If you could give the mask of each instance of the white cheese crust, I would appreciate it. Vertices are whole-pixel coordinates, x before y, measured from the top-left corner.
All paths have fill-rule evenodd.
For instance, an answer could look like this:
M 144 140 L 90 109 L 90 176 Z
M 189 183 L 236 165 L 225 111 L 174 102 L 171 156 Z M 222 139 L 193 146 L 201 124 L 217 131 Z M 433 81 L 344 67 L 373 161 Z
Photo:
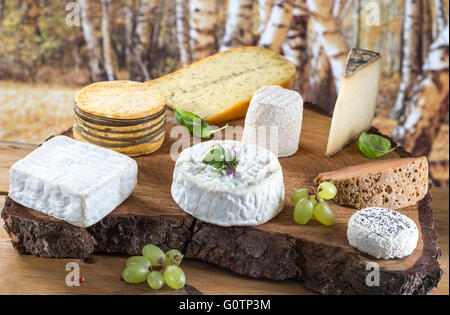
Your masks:
M 284 200 L 285 194 L 282 170 L 277 157 L 271 152 L 263 148 L 235 141 L 226 140 L 203 142 L 183 151 L 176 162 L 171 190 L 173 198 L 181 209 L 202 221 L 222 226 L 251 226 L 263 224 L 279 214 L 284 207 Z M 213 167 L 202 162 L 208 152 L 219 145 L 227 149 L 234 148 L 239 154 L 239 162 L 235 177 L 219 172 Z
M 287 157 L 296 153 L 298 149 L 303 117 L 303 100 L 300 94 L 295 91 L 283 88 L 279 86 L 267 86 L 259 89 L 253 96 L 246 116 L 243 137 L 243 142 L 264 147 L 272 151 L 280 157 Z
M 370 207 L 361 210 L 352 215 L 348 223 L 347 235 L 350 245 L 365 253 L 378 258 L 388 259 L 401 258 L 408 256 L 413 252 L 417 245 L 419 234 L 417 226 L 410 218 L 395 211 L 389 209 L 374 207 Z
M 79 227 L 87 227 L 96 223 L 102 219 L 119 205 L 132 193 L 137 183 L 137 162 L 125 155 L 87 143 L 77 141 L 65 136 L 57 136 L 47 141 L 40 147 L 12 166 L 9 175 L 10 183 L 9 196 L 19 204 L 62 220 Z

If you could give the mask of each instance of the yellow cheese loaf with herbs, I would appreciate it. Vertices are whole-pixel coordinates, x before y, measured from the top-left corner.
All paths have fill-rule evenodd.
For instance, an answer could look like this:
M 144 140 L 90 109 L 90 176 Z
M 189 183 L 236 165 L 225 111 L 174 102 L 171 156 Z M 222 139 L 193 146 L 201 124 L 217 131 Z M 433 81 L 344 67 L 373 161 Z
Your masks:
M 264 48 L 258 47 L 238 47 L 211 56 L 175 72 L 154 80 L 146 82 L 164 93 L 167 105 L 172 108 L 176 107 L 196 114 L 210 123 L 215 124 L 234 119 L 245 117 L 252 96 L 260 87 L 270 85 L 278 85 L 292 89 L 295 78 L 296 68 L 292 63 L 282 56 Z

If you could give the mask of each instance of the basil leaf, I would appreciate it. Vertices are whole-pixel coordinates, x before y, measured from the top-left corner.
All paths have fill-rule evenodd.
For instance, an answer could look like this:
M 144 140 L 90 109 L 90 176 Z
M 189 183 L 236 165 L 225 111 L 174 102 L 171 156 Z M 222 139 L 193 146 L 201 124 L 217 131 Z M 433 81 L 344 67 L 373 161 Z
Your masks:
M 358 140 L 358 147 L 361 152 L 367 157 L 372 159 L 379 158 L 395 150 L 397 148 L 391 148 L 391 142 L 387 139 L 381 136 L 372 134 L 370 135 L 364 132 L 360 136 Z
M 221 162 L 223 159 L 222 155 L 222 151 L 219 149 L 212 149 L 205 157 L 203 161 L 203 163 L 208 164 L 215 164 L 215 162 Z
M 199 116 L 193 113 L 179 109 L 179 108 L 174 107 L 174 112 L 176 120 L 183 126 L 187 128 L 191 133 L 200 138 L 210 138 L 212 134 L 213 134 L 227 127 L 228 125 L 216 130 L 212 130 L 211 126 L 204 120 Z

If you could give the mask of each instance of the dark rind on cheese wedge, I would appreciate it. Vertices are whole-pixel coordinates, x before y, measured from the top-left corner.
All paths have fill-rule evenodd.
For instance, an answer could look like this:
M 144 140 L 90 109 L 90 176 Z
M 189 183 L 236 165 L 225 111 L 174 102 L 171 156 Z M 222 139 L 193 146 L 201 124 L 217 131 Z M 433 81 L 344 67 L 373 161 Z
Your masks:
M 337 188 L 338 192 L 336 196 L 333 200 L 338 204 L 351 207 L 358 209 L 362 209 L 368 207 L 379 207 L 393 209 L 398 209 L 414 205 L 419 201 L 423 199 L 428 190 L 428 163 L 426 157 L 419 158 L 408 158 L 383 160 L 357 165 L 319 174 L 314 180 L 314 184 L 318 185 L 323 182 L 332 182 Z
M 368 50 L 352 48 L 349 54 L 346 65 L 345 64 L 345 69 L 344 73 L 345 77 L 349 77 L 355 73 L 358 69 L 370 64 L 380 58 L 381 58 L 381 54 Z

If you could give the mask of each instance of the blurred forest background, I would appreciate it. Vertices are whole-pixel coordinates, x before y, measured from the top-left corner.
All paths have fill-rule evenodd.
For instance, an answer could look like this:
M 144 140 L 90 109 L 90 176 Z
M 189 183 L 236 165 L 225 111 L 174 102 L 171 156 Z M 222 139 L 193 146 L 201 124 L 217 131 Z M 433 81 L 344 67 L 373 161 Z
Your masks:
M 297 65 L 298 70 L 296 88 L 306 100 L 318 104 L 328 110 L 332 110 L 340 84 L 348 50 L 353 47 L 375 50 L 383 54 L 383 76 L 376 119 L 374 125 L 416 155 L 429 155 L 433 183 L 448 188 L 449 154 L 449 51 L 448 0 L 99 0 L 64 1 L 60 0 L 0 0 L 0 139 L 24 142 L 39 143 L 49 135 L 67 128 L 72 124 L 72 109 L 74 95 L 77 89 L 93 81 L 123 79 L 144 81 L 159 77 L 214 53 L 237 46 L 259 45 L 280 52 Z

